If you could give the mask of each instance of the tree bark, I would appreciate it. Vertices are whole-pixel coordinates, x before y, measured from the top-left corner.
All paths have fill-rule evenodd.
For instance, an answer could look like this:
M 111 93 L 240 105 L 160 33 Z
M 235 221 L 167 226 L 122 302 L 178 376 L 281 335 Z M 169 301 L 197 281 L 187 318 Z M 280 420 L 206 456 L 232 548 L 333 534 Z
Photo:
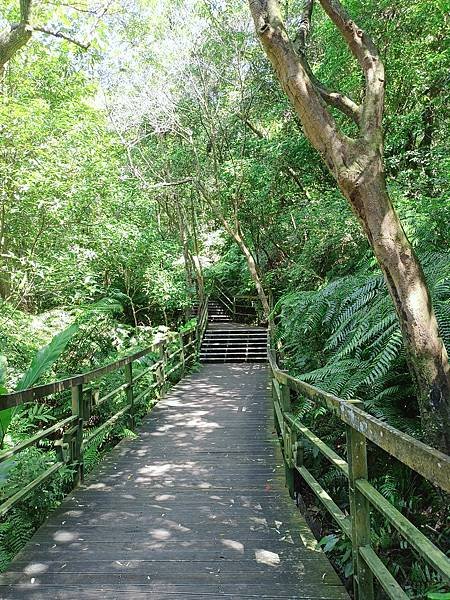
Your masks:
M 0 34 L 0 75 L 6 64 L 31 38 L 33 29 L 30 24 L 30 16 L 32 5 L 32 0 L 20 0 L 20 23 L 8 24 L 6 28 Z
M 260 40 L 282 86 L 301 120 L 305 134 L 321 156 L 360 221 L 383 273 L 398 316 L 411 373 L 416 386 L 424 435 L 427 442 L 445 452 L 450 453 L 450 371 L 447 353 L 440 336 L 427 285 L 421 266 L 407 238 L 387 192 L 383 167 L 383 144 L 382 117 L 384 105 L 384 67 L 372 40 L 347 14 L 338 0 L 320 0 L 320 4 L 341 34 L 351 52 L 358 61 L 365 75 L 365 93 L 362 107 L 340 94 L 334 94 L 332 100 L 326 97 L 313 77 L 303 53 L 297 53 L 286 32 L 277 0 L 248 0 Z M 343 134 L 326 105 L 335 106 L 359 125 L 359 133 L 355 140 Z

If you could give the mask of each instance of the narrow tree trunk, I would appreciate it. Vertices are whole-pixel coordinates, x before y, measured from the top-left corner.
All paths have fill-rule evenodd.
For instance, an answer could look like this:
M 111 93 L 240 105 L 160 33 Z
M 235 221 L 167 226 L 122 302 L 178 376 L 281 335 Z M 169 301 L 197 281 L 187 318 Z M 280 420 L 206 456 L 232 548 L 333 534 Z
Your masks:
M 197 290 L 198 300 L 200 304 L 205 297 L 205 289 L 203 271 L 200 260 L 200 250 L 198 241 L 197 228 L 196 222 L 197 220 L 192 197 L 191 195 L 191 205 L 192 227 L 192 236 L 194 248 L 194 254 L 192 257 L 194 267 L 194 271 L 197 283 Z
M 205 290 L 203 273 L 202 269 L 198 255 L 193 255 L 192 260 L 194 267 L 195 278 L 196 278 L 198 303 L 200 303 L 204 300 L 205 296 Z
M 7 260 L 6 255 L 7 251 L 6 234 L 6 211 L 5 200 L 3 200 L 0 212 L 0 298 L 5 300 L 9 298 L 10 294 L 10 279 L 7 267 Z
M 236 242 L 241 250 L 245 257 L 251 278 L 255 285 L 259 299 L 261 303 L 263 311 L 264 321 L 269 322 L 270 308 L 269 301 L 262 284 L 256 262 L 242 235 L 239 231 L 235 231 L 228 223 L 225 219 L 224 224 L 226 229 Z
M 189 293 L 192 293 L 194 285 L 193 275 L 192 270 L 192 262 L 189 248 L 188 237 L 184 224 L 181 208 L 177 204 L 178 227 L 180 238 L 182 245 L 184 263 L 184 267 L 186 286 Z M 190 308 L 186 307 L 184 315 L 186 320 L 190 317 Z

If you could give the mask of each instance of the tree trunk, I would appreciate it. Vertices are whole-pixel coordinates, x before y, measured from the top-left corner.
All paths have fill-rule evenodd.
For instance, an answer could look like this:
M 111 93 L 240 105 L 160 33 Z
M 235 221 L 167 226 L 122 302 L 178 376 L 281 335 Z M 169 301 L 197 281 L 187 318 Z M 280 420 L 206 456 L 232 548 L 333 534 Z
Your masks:
M 236 231 L 230 226 L 226 220 L 223 220 L 226 229 L 236 242 L 244 255 L 246 260 L 251 278 L 255 285 L 259 299 L 261 303 L 263 311 L 264 321 L 269 322 L 270 308 L 269 301 L 262 284 L 256 262 L 240 231 Z
M 6 209 L 5 200 L 3 200 L 0 212 L 0 299 L 6 300 L 9 298 L 11 289 L 10 282 L 10 277 L 8 271 L 7 259 L 6 257 L 7 253 L 6 230 Z
M 180 238 L 182 245 L 184 263 L 184 267 L 186 286 L 190 294 L 192 293 L 194 286 L 191 255 L 189 250 L 188 237 L 186 230 L 185 232 L 184 222 L 181 209 L 177 203 L 178 229 Z M 190 308 L 186 307 L 184 315 L 186 320 L 188 320 L 190 315 Z
M 384 175 L 381 169 L 381 160 L 379 156 L 377 161 L 372 162 L 372 170 L 361 174 L 356 185 L 344 175 L 337 178 L 339 187 L 348 200 L 362 225 L 377 260 L 384 274 L 386 283 L 397 313 L 404 341 L 409 368 L 417 391 L 423 430 L 430 444 L 448 453 L 450 449 L 450 384 L 447 352 L 440 336 L 427 285 L 422 268 L 407 238 L 387 192 Z
M 319 0 L 322 7 L 337 28 L 365 75 L 364 98 L 361 107 L 342 94 L 331 92 L 315 78 L 303 52 L 297 52 L 288 36 L 277 0 L 248 0 L 260 40 L 282 86 L 300 119 L 306 136 L 320 154 L 361 223 L 382 270 L 399 319 L 411 374 L 416 386 L 424 433 L 427 442 L 445 452 L 450 453 L 450 368 L 446 350 L 440 337 L 430 295 L 422 269 L 406 236 L 388 195 L 383 172 L 383 143 L 382 120 L 384 104 L 384 67 L 375 45 L 368 35 L 347 14 L 339 0 Z M 353 120 L 359 129 L 358 137 L 350 138 L 342 132 L 326 105 L 332 106 Z

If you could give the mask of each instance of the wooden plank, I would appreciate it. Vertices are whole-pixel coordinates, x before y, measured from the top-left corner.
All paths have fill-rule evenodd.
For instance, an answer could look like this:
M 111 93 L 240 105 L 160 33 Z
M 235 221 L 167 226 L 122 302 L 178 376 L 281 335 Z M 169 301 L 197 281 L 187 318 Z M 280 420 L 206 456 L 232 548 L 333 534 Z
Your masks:
M 368 439 L 445 491 L 450 493 L 450 457 L 403 432 L 390 426 L 371 415 L 349 401 L 344 400 L 290 376 L 274 367 L 274 375 L 280 383 L 288 384 L 294 390 L 306 396 L 312 400 L 327 407 L 346 424 L 350 426 L 363 435 Z
M 292 414 L 285 414 L 285 420 L 295 429 L 309 440 L 327 459 L 347 477 L 348 477 L 348 463 L 343 459 L 304 425 L 300 422 L 297 417 L 293 417 Z
M 41 485 L 46 481 L 64 465 L 61 461 L 52 465 L 32 481 L 0 505 L 0 517 L 5 516 L 9 510 L 19 503 L 31 490 Z
M 363 559 L 374 575 L 388 596 L 392 600 L 408 600 L 409 596 L 405 593 L 385 566 L 370 546 L 364 546 L 359 549 L 360 554 Z
M 0 410 L 16 406 L 24 402 L 33 401 L 57 393 L 70 389 L 71 387 L 90 382 L 100 378 L 123 367 L 127 364 L 148 354 L 154 350 L 153 346 L 145 349 L 96 369 L 85 373 L 76 375 L 59 381 L 41 385 L 25 390 L 8 394 L 0 395 Z
M 370 507 L 367 499 L 356 486 L 356 480 L 367 480 L 368 475 L 366 438 L 350 426 L 347 429 L 347 450 L 349 474 L 349 492 L 352 541 L 353 569 L 354 575 L 353 579 L 355 600 L 374 600 L 373 574 L 361 557 L 359 548 L 370 545 Z
M 104 423 L 98 427 L 86 438 L 83 441 L 84 446 L 88 445 L 88 444 L 102 432 L 111 427 L 126 413 L 132 408 L 131 404 L 127 404 L 127 405 L 116 413 Z
M 13 447 L 3 451 L 0 454 L 0 463 L 15 455 L 21 451 L 33 445 L 40 440 L 46 437 L 59 429 L 61 429 L 77 420 L 78 417 L 75 415 L 66 418 L 46 429 L 41 431 L 23 442 Z
M 309 530 L 284 489 L 282 461 L 270 423 L 271 405 L 267 388 L 267 371 L 264 365 L 233 365 L 205 365 L 201 371 L 181 381 L 163 398 L 145 421 L 136 439 L 122 441 L 49 518 L 0 580 L 0 597 L 25 599 L 58 598 L 84 600 L 91 598 L 196 598 L 280 598 L 348 600 L 348 596 L 323 552 L 313 542 Z
M 348 516 L 347 518 L 329 495 L 305 467 L 296 467 L 299 473 L 323 505 L 333 518 L 336 523 L 343 532 L 348 538 L 351 538 L 351 526 Z

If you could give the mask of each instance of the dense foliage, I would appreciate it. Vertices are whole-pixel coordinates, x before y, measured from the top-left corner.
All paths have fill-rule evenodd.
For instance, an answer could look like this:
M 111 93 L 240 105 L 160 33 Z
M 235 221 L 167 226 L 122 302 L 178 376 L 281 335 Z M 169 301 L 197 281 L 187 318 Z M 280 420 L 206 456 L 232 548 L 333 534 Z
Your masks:
M 206 1 L 144 2 L 127 1 L 104 16 L 94 44 L 86 53 L 66 40 L 35 36 L 7 65 L 0 86 L 0 384 L 15 390 L 38 350 L 76 323 L 47 369 L 39 372 L 33 383 L 98 366 L 112 356 L 148 342 L 158 325 L 174 326 L 183 321 L 197 291 L 218 282 L 233 295 L 255 294 L 246 259 L 231 233 L 237 232 L 253 257 L 265 292 L 272 297 L 278 337 L 289 372 L 344 398 L 358 397 L 372 414 L 421 439 L 422 435 L 417 404 L 395 311 L 364 234 L 317 155 L 300 131 L 298 120 L 273 75 L 257 43 L 246 3 Z M 450 181 L 448 89 L 450 21 L 444 0 L 348 1 L 344 3 L 376 40 L 388 72 L 385 124 L 386 173 L 389 189 L 408 236 L 423 263 L 444 342 L 450 351 Z M 420 526 L 429 525 L 439 546 L 446 547 L 445 500 L 426 484 L 397 465 L 386 466 L 383 455 L 372 454 L 373 477 L 383 494 Z M 311 63 L 317 76 L 353 96 L 360 93 L 360 74 L 328 18 L 316 10 L 310 43 Z M 43 518 L 44 513 L 59 502 L 71 473 L 65 473 L 0 526 L 0 564 L 4 566 Z M 419 598 L 439 587 L 434 575 L 419 565 L 406 547 L 398 557 L 390 550 L 398 541 L 386 524 L 376 522 L 375 543 L 392 570 L 409 586 L 410 597 Z M 15 413 L 4 443 L 9 446 L 51 421 L 56 413 L 44 405 Z M 11 495 L 19 483 L 44 467 L 44 448 L 26 453 L 9 475 L 0 473 L 0 494 Z M 344 577 L 350 576 L 350 551 L 326 520 L 317 519 L 326 550 L 333 553 Z M 319 412 L 299 400 L 298 412 L 328 442 L 340 449 L 344 435 Z M 317 477 L 345 504 L 345 483 L 314 456 Z M 299 2 L 285 2 L 287 22 L 293 26 Z M 5 19 L 15 17 L 15 2 L 1 1 Z M 95 463 L 102 439 L 87 460 Z M 71 13 L 67 27 L 77 23 L 77 15 Z

